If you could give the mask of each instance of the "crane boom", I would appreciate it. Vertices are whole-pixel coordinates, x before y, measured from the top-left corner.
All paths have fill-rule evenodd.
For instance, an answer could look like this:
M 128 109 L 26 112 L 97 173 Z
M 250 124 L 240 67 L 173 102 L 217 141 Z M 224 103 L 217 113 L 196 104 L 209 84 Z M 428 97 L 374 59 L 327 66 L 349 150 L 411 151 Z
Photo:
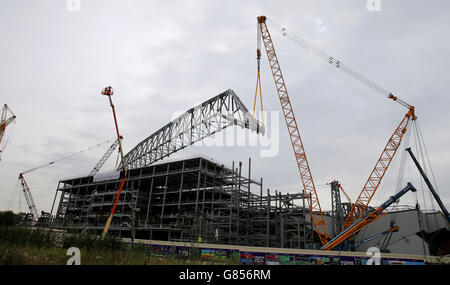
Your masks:
M 31 194 L 30 188 L 28 186 L 22 174 L 22 172 L 19 176 L 19 179 L 21 182 L 22 187 L 23 191 L 30 213 L 33 214 L 33 219 L 36 220 L 37 220 L 38 216 L 38 212 L 33 198 Z
M 305 193 L 308 203 L 314 228 L 317 233 L 322 244 L 326 244 L 328 240 L 328 236 L 326 232 L 324 217 L 320 205 L 309 165 L 301 138 L 297 123 L 285 83 L 278 60 L 271 37 L 266 24 L 266 16 L 261 16 L 257 17 L 259 28 L 268 59 L 279 98 L 285 119 L 286 124 L 292 145 L 296 161 Z
M 410 120 L 416 120 L 414 107 L 403 100 L 394 95 L 388 90 L 354 70 L 340 61 L 324 52 L 286 29 L 276 24 L 272 21 L 268 19 L 268 25 L 275 30 L 281 33 L 281 35 L 290 39 L 303 48 L 312 53 L 320 59 L 358 81 L 364 84 L 376 92 L 399 104 L 408 109 L 407 113 L 389 140 L 369 177 L 356 202 L 352 206 L 351 210 L 343 226 L 342 230 L 344 230 L 352 224 L 354 216 L 361 218 L 369 203 L 375 193 L 395 154 L 401 142 L 403 136 L 406 131 L 406 128 Z
M 412 105 L 388 141 L 371 173 L 355 203 L 353 204 L 347 217 L 343 225 L 342 230 L 344 230 L 352 225 L 355 215 L 358 219 L 362 217 L 367 207 L 378 188 L 387 170 L 401 143 L 403 137 L 406 132 L 409 121 L 416 119 L 413 106 Z
M 111 155 L 113 152 L 117 147 L 119 143 L 118 139 L 116 139 L 97 163 L 94 168 L 93 168 L 89 174 L 91 176 L 92 176 L 96 175 Z M 119 138 L 122 139 L 122 137 Z
M 405 187 L 396 194 L 390 198 L 377 208 L 373 211 L 369 213 L 365 213 L 357 222 L 344 230 L 321 248 L 323 250 L 332 250 L 341 244 L 346 240 L 357 233 L 366 226 L 371 223 L 377 220 L 384 215 L 383 211 L 399 199 L 410 190 L 416 193 L 416 188 L 412 184 L 408 182 L 406 187 Z

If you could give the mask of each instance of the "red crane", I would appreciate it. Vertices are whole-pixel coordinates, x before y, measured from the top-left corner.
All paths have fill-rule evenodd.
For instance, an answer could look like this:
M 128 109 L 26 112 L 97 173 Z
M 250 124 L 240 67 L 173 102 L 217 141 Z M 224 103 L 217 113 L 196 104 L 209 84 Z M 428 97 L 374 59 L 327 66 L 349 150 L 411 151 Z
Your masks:
M 4 143 L 2 143 L 4 136 L 6 132 L 6 127 L 12 123 L 15 122 L 16 117 L 6 103 L 2 108 L 0 120 L 0 161 L 1 159 L 1 155 L 5 148 L 7 143 L 7 139 Z M 11 117 L 7 117 L 9 112 L 10 116 Z

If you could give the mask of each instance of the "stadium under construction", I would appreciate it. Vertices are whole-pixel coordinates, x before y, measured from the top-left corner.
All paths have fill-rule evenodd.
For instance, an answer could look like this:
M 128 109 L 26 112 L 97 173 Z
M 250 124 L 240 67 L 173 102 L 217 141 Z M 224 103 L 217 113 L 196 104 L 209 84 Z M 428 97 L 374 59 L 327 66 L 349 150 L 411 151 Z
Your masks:
M 315 249 L 343 251 L 365 251 L 374 247 L 383 252 L 390 253 L 444 256 L 450 253 L 450 215 L 410 147 L 409 136 L 414 135 L 415 149 L 423 162 L 431 168 L 414 107 L 377 84 L 262 15 L 257 20 L 257 80 L 252 114 L 231 88 L 188 110 L 143 140 L 124 155 L 115 109 L 112 99 L 113 91 L 111 86 L 104 88 L 100 94 L 107 96 L 113 113 L 117 139 L 89 174 L 59 181 L 50 212 L 38 219 L 36 224 L 58 229 L 106 235 L 110 234 L 130 239 L 175 242 L 294 249 Z M 268 26 L 307 50 L 329 65 L 402 107 L 401 120 L 383 148 L 359 195 L 353 202 L 337 181 L 330 182 L 331 211 L 324 211 L 321 207 L 306 153 Z M 255 118 L 256 104 L 259 100 L 263 115 L 260 72 L 261 44 L 266 52 L 293 152 L 300 179 L 295 193 L 287 193 L 286 189 L 264 189 L 263 178 L 252 172 L 252 160 L 219 162 L 202 155 L 174 159 L 172 155 L 229 127 L 239 127 L 259 135 L 265 135 L 264 117 L 260 121 Z M 401 207 L 397 205 L 400 197 L 418 191 L 413 184 L 403 180 L 406 154 L 407 150 L 415 164 L 420 182 L 424 181 L 440 210 L 428 211 L 421 209 L 417 197 L 415 206 Z M 373 199 L 394 158 L 401 150 L 404 155 L 400 164 L 398 184 L 389 193 L 396 193 L 380 205 L 373 205 Z M 52 163 L 20 173 L 19 177 L 31 215 L 35 221 L 38 215 L 30 190 L 23 175 Z M 118 146 L 121 162 L 113 171 L 99 172 L 104 163 Z M 341 202 L 341 193 L 346 195 L 348 203 Z M 4 130 L 8 120 L 2 119 Z M 6 118 L 6 107 L 2 116 Z
M 257 133 L 264 133 L 264 127 L 251 117 L 247 109 L 232 90 L 228 90 L 191 109 L 144 140 L 124 157 L 128 169 L 125 180 L 109 230 L 112 235 L 128 238 L 181 242 L 301 249 L 321 249 L 320 239 L 314 228 L 304 192 L 289 194 L 282 189 L 272 190 L 264 188 L 263 178 L 255 179 L 251 167 L 251 160 L 234 162 L 229 166 L 204 156 L 198 156 L 175 159 L 168 157 L 173 153 L 227 127 L 234 125 L 249 129 Z M 362 231 L 354 236 L 350 250 L 366 251 L 369 247 L 375 246 L 386 252 L 426 255 L 441 255 L 449 252 L 448 238 L 449 228 L 444 216 L 439 211 L 423 212 L 417 207 L 390 207 L 384 216 L 365 227 Z M 101 234 L 116 198 L 124 171 L 99 172 L 101 163 L 89 175 L 59 181 L 51 211 L 51 226 L 60 229 Z M 341 193 L 337 180 L 330 183 L 332 210 L 323 212 L 328 237 L 337 237 L 352 205 L 341 201 Z M 374 211 L 374 208 L 368 207 L 367 212 Z M 99 162 L 104 163 L 104 158 Z

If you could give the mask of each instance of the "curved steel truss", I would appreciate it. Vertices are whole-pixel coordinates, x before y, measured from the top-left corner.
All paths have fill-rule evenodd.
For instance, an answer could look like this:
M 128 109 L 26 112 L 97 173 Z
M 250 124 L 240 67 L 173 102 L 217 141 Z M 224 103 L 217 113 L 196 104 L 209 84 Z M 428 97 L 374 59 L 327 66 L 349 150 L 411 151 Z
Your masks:
M 247 128 L 258 133 L 264 134 L 265 128 L 258 121 L 254 119 L 245 106 L 233 90 L 230 89 L 192 108 L 163 127 L 138 144 L 129 152 L 124 157 L 125 164 L 128 169 L 133 169 L 147 166 L 172 154 L 180 150 L 220 131 L 231 125 L 235 125 Z

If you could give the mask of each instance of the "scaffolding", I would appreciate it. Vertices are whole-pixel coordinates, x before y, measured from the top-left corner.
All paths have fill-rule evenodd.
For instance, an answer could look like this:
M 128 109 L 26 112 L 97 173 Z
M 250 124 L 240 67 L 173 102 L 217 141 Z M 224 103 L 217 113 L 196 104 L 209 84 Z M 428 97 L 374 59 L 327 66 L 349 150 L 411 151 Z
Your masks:
M 314 241 L 312 225 L 305 216 L 305 202 L 303 193 L 291 194 L 263 189 L 263 179 L 255 180 L 251 179 L 251 158 L 248 162 L 248 175 L 243 174 L 243 162 L 232 162 L 231 168 L 203 156 L 169 161 L 129 170 L 126 179 L 109 232 L 117 236 L 156 240 L 211 243 L 219 244 L 289 248 L 311 248 Z M 62 180 L 58 183 L 51 211 L 52 215 L 58 196 L 59 200 L 52 224 L 55 228 L 78 231 L 89 231 L 95 234 L 101 233 L 113 203 L 119 181 L 120 172 L 102 173 L 95 175 Z

